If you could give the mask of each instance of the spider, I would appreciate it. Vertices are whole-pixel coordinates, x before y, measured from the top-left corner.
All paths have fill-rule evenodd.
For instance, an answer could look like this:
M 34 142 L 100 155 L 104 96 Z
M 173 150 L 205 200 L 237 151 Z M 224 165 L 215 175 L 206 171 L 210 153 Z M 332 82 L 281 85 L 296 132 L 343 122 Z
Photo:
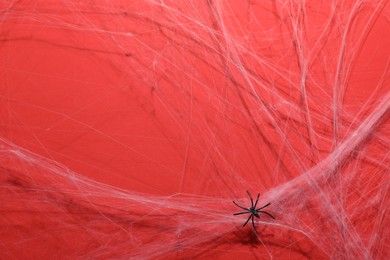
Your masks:
M 247 220 L 244 224 L 243 227 L 248 223 L 251 218 L 252 220 L 252 225 L 256 233 L 257 233 L 254 222 L 254 217 L 260 218 L 259 214 L 260 212 L 266 214 L 272 218 L 275 219 L 272 215 L 267 212 L 261 210 L 264 208 L 270 205 L 272 203 L 269 203 L 265 205 L 260 208 L 256 209 L 257 204 L 260 196 L 260 194 L 257 195 L 257 198 L 255 203 L 253 203 L 253 199 L 251 194 L 250 194 L 248 190 L 247 192 L 251 201 L 251 207 L 249 208 L 245 208 L 237 204 L 237 203 L 233 201 L 234 204 L 244 210 L 245 210 L 245 212 L 241 212 L 235 213 L 232 215 L 250 214 L 249 218 Z

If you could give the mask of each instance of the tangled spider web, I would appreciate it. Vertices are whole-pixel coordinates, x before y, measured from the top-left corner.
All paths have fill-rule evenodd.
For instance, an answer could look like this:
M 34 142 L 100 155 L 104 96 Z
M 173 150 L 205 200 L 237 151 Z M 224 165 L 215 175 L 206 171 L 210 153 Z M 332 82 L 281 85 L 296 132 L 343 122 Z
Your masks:
M 198 1 L 72 1 L 38 1 L 1 1 L 0 101 L 0 258 L 9 259 L 109 259 L 211 259 L 267 259 L 386 259 L 390 258 L 390 162 L 389 117 L 390 113 L 389 62 L 390 53 L 389 0 L 336 0 Z M 246 208 L 252 205 L 245 191 L 261 195 L 257 205 L 268 205 L 267 212 L 276 219 L 263 215 L 253 218 L 255 223 L 242 227 L 250 215 L 232 215 L 238 211 L 232 201 Z

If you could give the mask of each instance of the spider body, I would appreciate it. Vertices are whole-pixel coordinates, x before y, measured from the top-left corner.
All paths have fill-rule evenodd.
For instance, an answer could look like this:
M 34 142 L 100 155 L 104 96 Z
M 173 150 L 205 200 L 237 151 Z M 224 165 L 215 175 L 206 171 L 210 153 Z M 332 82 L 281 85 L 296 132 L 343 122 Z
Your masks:
M 260 218 L 259 214 L 258 213 L 255 209 L 250 208 L 250 213 L 254 215 L 255 217 Z
M 260 195 L 259 193 L 255 202 L 254 204 L 252 196 L 247 190 L 251 203 L 251 207 L 247 208 L 241 206 L 235 202 L 233 201 L 234 204 L 245 211 L 243 212 L 234 213 L 233 215 L 250 214 L 250 215 L 247 220 L 244 224 L 243 227 L 250 221 L 248 220 L 252 220 L 252 225 L 256 233 L 257 233 L 257 231 L 254 222 L 254 217 L 261 219 L 259 213 L 263 213 L 269 216 L 274 219 L 275 219 L 271 214 L 262 210 L 270 205 L 270 203 L 267 204 L 257 209 L 256 208 Z

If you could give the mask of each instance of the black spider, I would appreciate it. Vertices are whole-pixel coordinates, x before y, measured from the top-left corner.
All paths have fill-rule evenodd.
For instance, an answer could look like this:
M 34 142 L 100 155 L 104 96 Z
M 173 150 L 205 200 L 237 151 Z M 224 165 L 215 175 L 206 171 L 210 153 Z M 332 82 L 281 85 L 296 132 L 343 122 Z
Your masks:
M 244 224 L 243 227 L 247 224 L 250 219 L 252 219 L 252 225 L 256 233 L 257 233 L 254 222 L 254 217 L 260 218 L 259 214 L 260 212 L 266 214 L 272 218 L 275 219 L 272 215 L 267 212 L 261 210 L 264 208 L 270 205 L 272 203 L 269 203 L 260 208 L 256 209 L 257 204 L 260 196 L 260 194 L 258 194 L 257 198 L 255 203 L 253 203 L 253 199 L 251 194 L 250 194 L 248 190 L 247 192 L 251 201 L 251 207 L 249 208 L 245 208 L 239 205 L 235 202 L 233 201 L 234 204 L 242 209 L 246 210 L 245 211 L 245 212 L 234 213 L 233 215 L 250 214 L 251 214 L 247 220 Z

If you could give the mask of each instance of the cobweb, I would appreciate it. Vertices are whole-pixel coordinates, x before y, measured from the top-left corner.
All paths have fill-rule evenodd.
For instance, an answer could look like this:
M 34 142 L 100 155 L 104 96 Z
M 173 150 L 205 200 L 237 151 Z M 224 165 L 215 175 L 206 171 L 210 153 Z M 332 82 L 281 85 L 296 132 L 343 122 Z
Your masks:
M 1 1 L 0 38 L 0 259 L 277 259 L 390 259 L 390 138 L 390 101 L 389 74 L 390 50 L 389 1 L 304 0 L 197 1 L 97 1 L 26 1 Z M 250 207 L 247 190 L 255 196 L 260 193 L 259 206 L 271 203 L 266 209 L 276 220 L 264 214 L 242 227 L 249 215 L 232 215 L 241 210 L 231 202 Z

